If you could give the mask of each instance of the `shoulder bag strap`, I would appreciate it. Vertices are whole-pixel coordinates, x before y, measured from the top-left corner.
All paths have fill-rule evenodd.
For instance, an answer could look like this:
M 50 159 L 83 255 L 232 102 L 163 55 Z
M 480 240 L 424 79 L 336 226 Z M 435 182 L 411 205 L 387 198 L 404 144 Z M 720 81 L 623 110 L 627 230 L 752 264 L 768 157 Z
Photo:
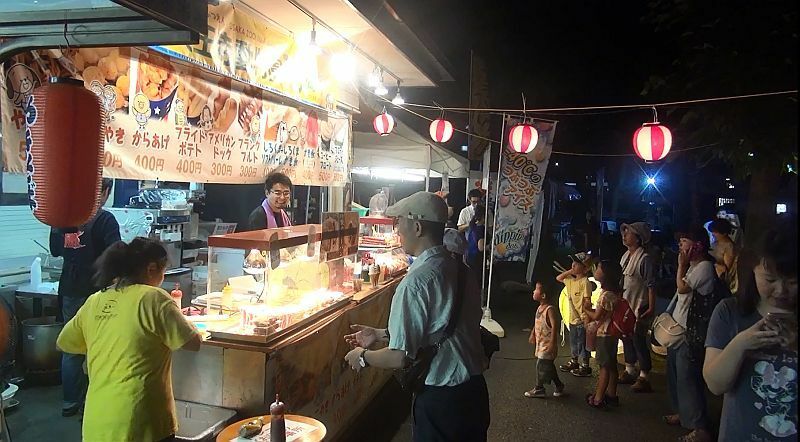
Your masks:
M 452 335 L 457 325 L 462 307 L 465 285 L 464 265 L 457 261 L 458 269 L 457 278 L 458 276 L 456 291 L 454 295 L 453 306 L 449 321 L 441 338 L 436 342 L 435 347 L 440 347 L 442 343 Z

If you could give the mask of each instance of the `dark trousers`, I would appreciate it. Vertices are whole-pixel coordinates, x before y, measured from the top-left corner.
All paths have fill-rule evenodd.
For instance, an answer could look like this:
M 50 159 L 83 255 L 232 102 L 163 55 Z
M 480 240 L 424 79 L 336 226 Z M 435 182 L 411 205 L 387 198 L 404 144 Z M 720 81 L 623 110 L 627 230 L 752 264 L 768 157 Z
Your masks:
M 709 421 L 707 413 L 705 392 L 706 388 L 702 373 L 703 361 L 694 360 L 691 356 L 688 344 L 685 343 L 676 348 L 669 348 L 667 358 L 668 384 L 672 408 L 680 416 L 681 426 L 687 429 L 698 429 L 709 430 Z
M 62 353 L 62 364 L 61 369 L 63 396 L 63 408 L 68 408 L 83 404 L 85 400 L 88 384 L 88 378 L 83 369 L 83 364 L 86 358 L 85 355 L 78 354 Z M 87 298 L 81 297 L 70 297 L 66 296 L 61 299 L 62 312 L 64 323 L 72 319 L 85 302 Z
M 647 337 L 647 333 L 649 329 L 652 318 L 648 318 L 637 321 L 633 336 L 623 339 L 624 355 L 625 364 L 634 364 L 639 363 L 639 370 L 649 372 L 652 366 L 649 341 Z M 647 310 L 648 306 L 641 306 L 640 313 Z
M 559 378 L 555 365 L 554 360 L 541 359 L 537 359 L 537 382 L 536 387 L 543 387 L 552 382 L 557 387 L 561 388 L 563 384 Z
M 413 403 L 413 442 L 483 442 L 487 440 L 487 432 L 490 421 L 489 403 L 487 386 L 483 375 L 472 376 L 468 381 L 459 385 L 450 387 L 439 387 L 425 386 L 420 392 L 415 395 Z

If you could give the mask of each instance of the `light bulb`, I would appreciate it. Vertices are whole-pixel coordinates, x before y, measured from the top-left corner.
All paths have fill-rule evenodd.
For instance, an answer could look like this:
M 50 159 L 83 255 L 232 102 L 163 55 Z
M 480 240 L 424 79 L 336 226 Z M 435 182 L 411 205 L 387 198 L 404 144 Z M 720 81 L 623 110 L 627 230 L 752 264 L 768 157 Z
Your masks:
M 341 83 L 351 82 L 354 78 L 355 74 L 355 59 L 350 51 L 346 52 L 333 54 L 331 65 L 332 64 L 334 74 L 336 79 Z
M 378 74 L 377 69 L 374 70 L 369 74 L 367 82 L 368 86 L 372 88 L 377 88 L 380 83 L 380 78 Z
M 401 105 L 405 104 L 405 101 L 400 92 L 400 81 L 398 78 L 397 83 L 396 96 L 392 99 L 392 103 L 396 105 Z
M 382 84 L 377 84 L 379 85 L 375 87 L 374 92 L 375 94 L 380 96 L 384 96 L 388 93 L 388 89 Z

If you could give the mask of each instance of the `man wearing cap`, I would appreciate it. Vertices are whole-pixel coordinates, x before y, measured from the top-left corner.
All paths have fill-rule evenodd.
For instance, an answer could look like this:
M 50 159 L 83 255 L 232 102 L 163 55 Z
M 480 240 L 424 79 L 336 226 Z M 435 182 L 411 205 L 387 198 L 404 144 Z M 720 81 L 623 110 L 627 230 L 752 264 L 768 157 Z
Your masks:
M 651 228 L 646 222 L 636 222 L 631 224 L 623 224 L 621 227 L 623 243 L 627 249 L 620 262 L 623 270 L 623 277 L 624 299 L 626 299 L 637 316 L 636 328 L 632 337 L 623 339 L 626 370 L 620 374 L 618 382 L 622 384 L 632 384 L 633 392 L 651 392 L 652 388 L 649 382 L 649 372 L 652 366 L 649 343 L 647 337 L 647 333 L 655 305 L 655 275 L 652 261 L 645 248 L 651 239 Z M 636 368 L 637 361 L 639 365 L 639 372 L 637 377 Z
M 397 369 L 405 366 L 416 357 L 420 349 L 435 344 L 443 335 L 451 318 L 457 319 L 453 334 L 444 340 L 430 366 L 423 388 L 415 394 L 413 404 L 413 441 L 485 441 L 490 419 L 487 386 L 482 373 L 487 362 L 480 339 L 481 299 L 480 289 L 473 274 L 463 271 L 463 265 L 451 256 L 443 244 L 444 228 L 447 218 L 447 207 L 443 200 L 433 193 L 419 192 L 388 208 L 385 215 L 398 218 L 398 231 L 404 250 L 417 258 L 397 288 L 392 302 L 387 329 L 377 329 L 361 325 L 351 325 L 355 333 L 345 336 L 345 340 L 355 348 L 344 357 L 355 371 L 371 366 L 387 369 Z M 458 277 L 467 280 L 462 293 L 458 293 Z M 375 351 L 370 348 L 380 341 L 389 344 Z M 461 308 L 454 312 L 457 303 Z

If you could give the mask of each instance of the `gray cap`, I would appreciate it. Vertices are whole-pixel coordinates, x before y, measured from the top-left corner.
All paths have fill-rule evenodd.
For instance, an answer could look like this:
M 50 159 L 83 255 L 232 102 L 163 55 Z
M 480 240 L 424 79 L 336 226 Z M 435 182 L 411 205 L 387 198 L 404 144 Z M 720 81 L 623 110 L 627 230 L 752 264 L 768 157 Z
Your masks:
M 412 195 L 397 202 L 386 210 L 385 215 L 391 217 L 403 217 L 411 219 L 441 223 L 446 223 L 448 218 L 448 209 L 445 200 L 433 193 L 421 191 Z
M 640 238 L 642 246 L 646 245 L 650 242 L 651 238 L 651 230 L 649 224 L 645 222 L 636 222 L 629 224 L 621 224 L 621 230 L 624 234 L 624 232 L 629 229 L 631 230 Z

